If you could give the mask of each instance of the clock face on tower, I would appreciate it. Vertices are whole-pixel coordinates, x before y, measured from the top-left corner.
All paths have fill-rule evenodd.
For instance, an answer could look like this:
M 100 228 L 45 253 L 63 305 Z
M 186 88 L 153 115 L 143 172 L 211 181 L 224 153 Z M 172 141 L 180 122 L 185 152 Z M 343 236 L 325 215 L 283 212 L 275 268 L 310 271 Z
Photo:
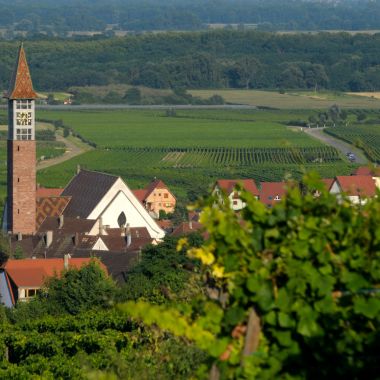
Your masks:
M 16 115 L 16 122 L 17 126 L 31 126 L 32 124 L 32 114 L 33 113 L 24 111 L 25 112 L 17 112 Z

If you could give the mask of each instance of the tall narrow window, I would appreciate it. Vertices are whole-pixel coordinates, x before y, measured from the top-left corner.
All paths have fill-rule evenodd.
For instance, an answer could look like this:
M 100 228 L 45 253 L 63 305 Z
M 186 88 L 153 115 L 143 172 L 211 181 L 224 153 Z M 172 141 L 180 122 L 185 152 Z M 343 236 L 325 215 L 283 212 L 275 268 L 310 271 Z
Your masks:
M 127 222 L 126 216 L 124 212 L 121 212 L 117 220 L 117 222 L 120 228 L 125 226 L 126 224 L 126 220 Z

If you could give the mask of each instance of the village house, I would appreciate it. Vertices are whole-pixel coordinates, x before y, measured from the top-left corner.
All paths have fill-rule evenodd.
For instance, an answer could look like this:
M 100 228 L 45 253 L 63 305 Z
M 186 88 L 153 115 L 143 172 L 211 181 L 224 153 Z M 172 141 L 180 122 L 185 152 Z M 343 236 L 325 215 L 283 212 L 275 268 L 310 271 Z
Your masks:
M 357 168 L 353 175 L 357 175 L 370 176 L 373 178 L 376 184 L 376 187 L 380 189 L 380 167 L 373 167 L 371 168 L 367 166 L 363 166 L 365 167 L 361 167 Z
M 286 193 L 287 189 L 287 182 L 261 182 L 259 198 L 261 202 L 265 204 L 266 206 L 271 208 L 283 198 Z
M 354 204 L 362 204 L 366 203 L 367 199 L 376 196 L 376 182 L 371 175 L 353 175 L 351 176 L 338 176 L 334 178 L 334 180 L 329 189 L 329 192 L 336 195 L 339 199 L 343 194 Z
M 27 259 L 15 260 L 9 259 L 0 269 L 0 291 L 1 301 L 5 306 L 10 307 L 14 306 L 18 302 L 25 302 L 36 296 L 49 278 L 60 275 L 62 271 L 74 268 L 79 269 L 85 265 L 87 265 L 94 259 L 88 258 L 71 258 L 66 254 L 62 259 Z M 106 274 L 108 269 L 98 260 L 98 264 Z
M 212 194 L 218 197 L 222 202 L 222 194 L 224 194 L 228 197 L 231 207 L 234 211 L 238 211 L 242 209 L 246 206 L 246 203 L 240 198 L 241 190 L 238 190 L 238 187 L 250 193 L 257 198 L 259 197 L 259 191 L 253 179 L 247 179 L 229 180 L 219 179 L 215 184 L 212 191 Z
M 174 212 L 176 204 L 176 198 L 163 181 L 158 179 L 154 179 L 145 189 L 132 190 L 137 199 L 143 204 L 146 209 L 154 218 L 158 219 L 160 215 L 160 212 L 164 212 L 166 214 L 170 214 Z

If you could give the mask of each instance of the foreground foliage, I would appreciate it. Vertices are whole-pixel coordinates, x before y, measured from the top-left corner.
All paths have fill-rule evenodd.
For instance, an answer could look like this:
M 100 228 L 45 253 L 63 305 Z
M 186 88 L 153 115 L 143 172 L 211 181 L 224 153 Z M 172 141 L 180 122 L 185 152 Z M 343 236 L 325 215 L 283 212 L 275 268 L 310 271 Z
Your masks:
M 205 354 L 191 343 L 153 328 L 148 328 L 133 322 L 117 311 L 111 305 L 111 301 L 131 299 L 123 290 L 117 289 L 111 280 L 107 278 L 97 264 L 94 262 L 78 270 L 70 270 L 63 273 L 60 278 L 53 278 L 47 284 L 47 292 L 29 303 L 20 303 L 12 310 L 0 309 L 0 379 L 24 379 L 28 378 L 57 379 L 119 378 L 124 379 L 149 379 L 153 378 L 164 379 L 188 378 L 205 359 Z M 153 290 L 157 283 L 153 283 L 144 294 L 151 300 L 158 294 Z M 159 283 L 171 290 L 170 275 Z M 179 274 L 177 288 L 184 287 L 183 278 Z M 175 242 L 172 246 L 172 262 L 175 262 Z M 152 276 L 157 277 L 162 272 L 161 268 Z M 183 259 L 189 260 L 182 254 Z
M 304 184 L 303 193 L 297 188 L 291 189 L 286 199 L 272 209 L 267 209 L 249 194 L 243 195 L 248 205 L 239 217 L 231 211 L 227 203 L 219 209 L 213 206 L 214 199 L 205 206 L 201 219 L 211 236 L 202 247 L 188 250 L 190 255 L 201 260 L 210 297 L 199 299 L 196 303 L 174 307 L 155 306 L 142 302 L 130 302 L 121 307 L 124 311 L 149 325 L 156 324 L 165 330 L 194 341 L 197 346 L 208 352 L 210 360 L 214 360 L 212 376 L 220 372 L 222 379 L 249 378 L 271 379 L 276 378 L 376 378 L 379 368 L 376 354 L 379 350 L 379 323 L 380 301 L 377 290 L 380 280 L 380 201 L 376 199 L 359 208 L 346 201 L 339 203 L 323 189 L 323 185 L 309 178 Z M 313 194 L 316 189 L 323 192 L 318 199 Z

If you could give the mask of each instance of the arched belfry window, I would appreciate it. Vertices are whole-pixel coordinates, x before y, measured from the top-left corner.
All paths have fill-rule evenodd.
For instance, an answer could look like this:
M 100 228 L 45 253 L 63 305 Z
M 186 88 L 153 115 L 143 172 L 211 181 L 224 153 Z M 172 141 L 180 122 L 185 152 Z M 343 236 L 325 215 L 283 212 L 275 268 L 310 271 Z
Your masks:
M 127 219 L 125 213 L 123 212 L 121 212 L 117 220 L 118 224 L 120 228 L 125 227 Z

